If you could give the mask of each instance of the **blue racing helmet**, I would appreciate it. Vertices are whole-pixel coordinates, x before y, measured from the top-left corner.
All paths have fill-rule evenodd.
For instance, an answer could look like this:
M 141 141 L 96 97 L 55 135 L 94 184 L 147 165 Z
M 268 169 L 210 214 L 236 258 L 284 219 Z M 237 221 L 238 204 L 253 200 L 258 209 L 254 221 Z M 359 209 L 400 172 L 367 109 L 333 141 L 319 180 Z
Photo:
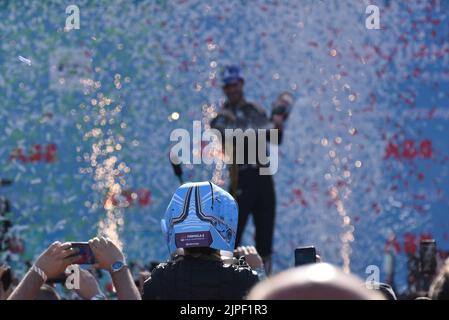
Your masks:
M 231 252 L 234 251 L 238 218 L 238 207 L 236 202 L 230 194 L 216 185 L 210 182 L 195 182 L 184 184 L 177 189 L 171 200 L 165 213 L 164 219 L 161 220 L 161 226 L 168 245 L 170 255 L 180 248 L 207 247 Z
M 237 66 L 233 65 L 229 65 L 231 66 L 225 66 L 222 71 L 221 78 L 223 87 L 224 86 L 234 84 L 244 80 L 243 75 L 241 69 Z

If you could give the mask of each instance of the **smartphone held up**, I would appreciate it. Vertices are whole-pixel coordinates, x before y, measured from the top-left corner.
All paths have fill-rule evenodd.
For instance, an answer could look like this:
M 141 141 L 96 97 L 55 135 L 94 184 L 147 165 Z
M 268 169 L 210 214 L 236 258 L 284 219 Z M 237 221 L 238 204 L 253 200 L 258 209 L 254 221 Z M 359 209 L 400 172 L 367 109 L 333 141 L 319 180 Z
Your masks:
M 80 259 L 73 263 L 76 264 L 82 265 L 89 264 L 95 264 L 95 257 L 88 243 L 86 242 L 71 242 L 71 247 L 75 249 L 78 249 L 78 253 L 76 255 L 82 256 L 80 258 Z
M 436 273 L 437 265 L 437 253 L 436 242 L 433 238 L 428 240 L 421 240 L 420 245 L 419 253 L 420 271 L 424 274 L 429 275 L 433 275 Z
M 309 247 L 300 247 L 295 249 L 295 266 L 299 266 L 308 264 L 312 264 L 317 262 L 316 255 L 316 251 L 315 247 L 311 246 L 307 246 Z

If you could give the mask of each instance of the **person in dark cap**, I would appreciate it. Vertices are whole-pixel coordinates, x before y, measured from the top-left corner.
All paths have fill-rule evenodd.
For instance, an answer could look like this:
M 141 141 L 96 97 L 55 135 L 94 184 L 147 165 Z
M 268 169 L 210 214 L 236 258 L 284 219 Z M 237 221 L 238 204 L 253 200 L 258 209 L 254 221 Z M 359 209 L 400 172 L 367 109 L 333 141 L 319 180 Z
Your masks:
M 248 147 L 249 140 L 245 140 L 245 146 L 243 151 L 233 148 L 233 154 L 228 155 L 233 160 L 230 166 L 230 192 L 238 202 L 239 208 L 239 218 L 236 244 L 240 245 L 242 237 L 249 215 L 252 214 L 255 227 L 255 235 L 256 249 L 262 257 L 267 273 L 271 272 L 271 260 L 273 236 L 275 220 L 275 190 L 272 175 L 261 175 L 259 169 L 268 165 L 260 163 L 257 156 L 258 140 L 255 147 Z M 211 127 L 218 130 L 224 136 L 225 129 L 240 129 L 244 132 L 248 129 L 278 129 L 278 138 L 281 133 L 285 116 L 276 113 L 269 119 L 261 107 L 245 99 L 243 88 L 245 83 L 240 67 L 231 65 L 224 68 L 222 74 L 222 88 L 227 99 L 215 118 L 211 122 Z M 237 163 L 236 159 L 242 155 L 237 152 L 243 152 L 244 163 Z M 257 159 L 256 163 L 249 162 L 250 158 Z M 249 153 L 255 150 L 256 155 Z

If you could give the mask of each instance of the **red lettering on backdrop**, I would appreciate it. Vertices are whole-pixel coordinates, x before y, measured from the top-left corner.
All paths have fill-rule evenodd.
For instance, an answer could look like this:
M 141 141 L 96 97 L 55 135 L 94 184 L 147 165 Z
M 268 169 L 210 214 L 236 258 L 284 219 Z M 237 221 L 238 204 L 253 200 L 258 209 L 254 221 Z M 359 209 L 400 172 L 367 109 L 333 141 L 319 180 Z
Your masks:
M 406 254 L 410 254 L 413 255 L 415 254 L 417 249 L 416 240 L 416 235 L 409 232 L 404 235 L 404 250 Z
M 384 251 L 387 252 L 392 248 L 394 249 L 396 253 L 399 253 L 401 250 L 401 248 L 396 236 L 394 235 L 393 235 L 386 241 Z
M 141 207 L 145 207 L 151 204 L 151 193 L 149 190 L 141 189 L 139 190 L 138 191 L 138 200 L 139 204 Z
M 398 159 L 400 158 L 400 154 L 399 147 L 395 144 L 391 142 L 389 142 L 387 147 L 385 153 L 384 159 L 388 159 L 391 157 Z
M 415 140 L 407 139 L 400 145 L 390 141 L 387 145 L 385 150 L 384 159 L 388 159 L 393 158 L 399 160 L 402 158 L 409 160 L 412 160 L 418 157 L 426 159 L 432 158 L 433 152 L 432 141 L 427 139 L 420 142 L 419 145 Z
M 40 144 L 36 144 L 32 146 L 30 151 L 28 155 L 24 154 L 23 149 L 19 147 L 14 149 L 11 153 L 9 157 L 9 161 L 19 161 L 25 163 L 37 163 L 41 162 L 52 163 L 56 161 L 57 145 L 55 144 L 50 144 L 45 146 L 45 153 L 43 153 L 43 146 Z
M 17 148 L 15 149 L 14 149 L 9 157 L 9 161 L 18 160 L 22 162 L 27 162 L 27 158 L 23 153 L 23 152 L 22 148 Z
M 431 234 L 427 233 L 422 233 L 420 236 L 420 241 L 427 240 L 432 240 L 433 238 Z
M 45 161 L 49 163 L 54 162 L 56 158 L 57 147 L 56 144 L 50 144 L 46 146 Z
M 420 153 L 423 158 L 431 158 L 432 156 L 432 141 L 430 140 L 423 140 L 420 145 Z
M 128 206 L 132 206 L 134 205 L 133 196 L 133 192 L 130 190 L 123 190 L 121 194 L 125 199 L 126 203 L 128 203 Z
M 404 141 L 404 149 L 402 154 L 404 158 L 409 159 L 413 159 L 416 157 L 417 153 L 415 146 L 415 141 L 411 140 L 408 140 Z
M 295 200 L 299 201 L 303 207 L 307 207 L 308 205 L 307 201 L 303 198 L 302 191 L 299 189 L 296 188 L 292 190 L 294 194 Z
M 29 161 L 32 162 L 40 162 L 42 159 L 41 148 L 42 150 L 41 145 L 37 144 L 38 145 L 34 145 L 32 149 L 32 153 L 29 158 Z
M 151 197 L 151 191 L 144 189 L 140 189 L 136 192 L 132 190 L 124 190 L 119 194 L 115 194 L 106 199 L 104 203 L 107 203 L 109 198 L 111 204 L 115 207 L 127 207 L 127 208 L 139 206 L 140 207 L 146 207 L 152 204 Z
M 406 254 L 415 255 L 418 249 L 418 240 L 417 235 L 411 232 L 408 232 L 404 234 L 404 251 Z M 392 236 L 386 241 L 385 248 L 386 250 L 392 246 L 395 248 L 397 254 L 400 250 L 400 245 L 396 238 L 396 236 Z M 421 235 L 420 233 L 419 241 L 425 240 L 429 240 L 433 239 L 432 235 L 428 233 L 422 233 Z

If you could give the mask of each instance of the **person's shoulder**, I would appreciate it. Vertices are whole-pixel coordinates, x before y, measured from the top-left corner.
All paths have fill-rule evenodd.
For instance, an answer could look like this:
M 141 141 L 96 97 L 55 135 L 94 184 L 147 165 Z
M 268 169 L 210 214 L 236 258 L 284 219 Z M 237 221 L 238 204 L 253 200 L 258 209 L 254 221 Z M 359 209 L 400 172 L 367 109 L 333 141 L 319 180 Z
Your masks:
M 144 283 L 144 287 L 142 299 L 147 300 L 159 299 L 167 276 L 167 271 L 170 266 L 170 262 L 165 263 L 161 263 L 154 268 L 151 272 L 151 274 L 148 278 Z
M 172 261 L 168 261 L 168 262 L 161 263 L 154 268 L 151 272 L 151 277 L 157 277 L 162 274 L 168 271 L 173 266 L 173 262 Z
M 158 264 L 154 269 L 155 270 L 162 270 L 170 266 L 173 262 L 171 261 L 166 261 L 168 262 L 163 262 Z
M 247 291 L 255 285 L 259 280 L 259 278 L 256 272 L 252 270 L 250 266 L 245 263 L 238 265 L 234 265 L 232 266 L 235 282 L 239 285 L 242 290 L 246 292 Z
M 226 267 L 231 268 L 232 272 L 236 274 L 237 276 L 247 278 L 253 278 L 257 279 L 258 278 L 257 273 L 253 270 L 251 268 L 244 260 L 240 260 L 238 264 L 233 264 Z

